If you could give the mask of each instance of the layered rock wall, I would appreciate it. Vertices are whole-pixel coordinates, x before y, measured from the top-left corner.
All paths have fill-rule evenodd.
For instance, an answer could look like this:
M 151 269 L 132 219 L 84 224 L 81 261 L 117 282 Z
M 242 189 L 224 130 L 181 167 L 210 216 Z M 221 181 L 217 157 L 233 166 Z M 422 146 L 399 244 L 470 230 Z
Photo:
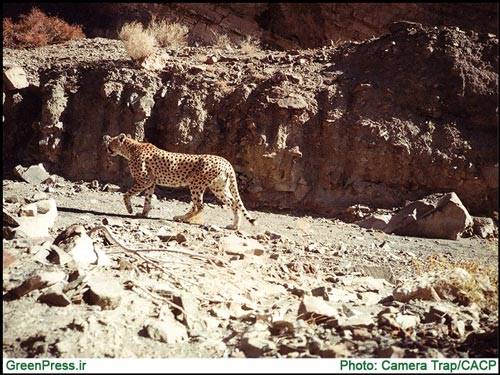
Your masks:
M 248 206 L 304 210 L 324 214 L 334 214 L 344 207 L 359 203 L 377 207 L 394 207 L 435 192 L 455 191 L 472 214 L 489 214 L 497 210 L 498 176 L 498 72 L 498 39 L 492 35 L 467 32 L 454 28 L 429 28 L 414 23 L 397 23 L 384 36 L 360 43 L 353 42 L 334 47 L 283 52 L 257 51 L 248 55 L 238 50 L 223 50 L 212 47 L 187 48 L 169 52 L 162 65 L 148 69 L 135 67 L 126 57 L 120 42 L 100 39 L 69 42 L 64 49 L 69 58 L 60 58 L 61 47 L 51 46 L 31 51 L 7 50 L 5 59 L 27 69 L 31 87 L 7 93 L 4 128 L 4 161 L 9 167 L 21 162 L 45 162 L 49 170 L 73 179 L 95 179 L 122 184 L 130 183 L 126 162 L 108 157 L 100 142 L 104 134 L 129 133 L 172 151 L 219 154 L 230 160 L 237 169 L 241 192 Z

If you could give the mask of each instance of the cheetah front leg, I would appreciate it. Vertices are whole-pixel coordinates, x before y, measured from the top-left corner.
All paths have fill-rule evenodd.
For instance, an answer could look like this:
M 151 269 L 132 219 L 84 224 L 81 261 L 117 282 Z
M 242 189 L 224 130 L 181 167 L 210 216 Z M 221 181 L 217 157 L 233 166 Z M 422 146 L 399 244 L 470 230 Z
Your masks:
M 200 188 L 190 188 L 191 192 L 192 206 L 190 210 L 186 214 L 174 217 L 173 220 L 177 221 L 186 222 L 198 222 L 202 221 L 203 199 L 204 189 Z
M 152 196 L 154 192 L 155 186 L 155 184 L 153 184 L 143 192 L 145 192 L 143 211 L 140 215 L 139 213 L 138 216 L 143 217 L 147 217 L 152 208 L 151 205 Z
M 155 185 L 152 181 L 148 179 L 149 180 L 139 180 L 135 181 L 133 185 L 124 195 L 124 203 L 128 213 L 131 214 L 133 213 L 131 202 L 131 197 L 138 194 L 143 191 L 147 190 L 144 204 L 143 213 L 137 216 L 142 216 L 147 215 L 151 208 L 150 201 L 151 203 L 151 196 L 154 189 Z

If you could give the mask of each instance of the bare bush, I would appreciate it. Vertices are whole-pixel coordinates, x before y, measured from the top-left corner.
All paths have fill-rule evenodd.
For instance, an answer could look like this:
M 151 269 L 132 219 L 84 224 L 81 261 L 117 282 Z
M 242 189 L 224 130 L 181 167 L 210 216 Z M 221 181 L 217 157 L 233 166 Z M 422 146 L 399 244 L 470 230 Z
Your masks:
M 119 33 L 119 37 L 123 42 L 126 50 L 130 58 L 137 61 L 142 61 L 155 52 L 156 40 L 154 35 L 147 29 L 145 30 L 141 24 L 137 22 L 133 22 L 124 24 Z
M 125 41 L 130 39 L 132 35 L 134 35 L 140 33 L 144 31 L 143 25 L 141 23 L 134 21 L 135 22 L 126 23 L 123 25 L 118 34 L 120 40 Z
M 241 51 L 242 52 L 246 54 L 251 54 L 255 53 L 261 49 L 260 42 L 257 38 L 249 36 L 247 36 L 240 44 L 239 46 Z
M 48 16 L 36 7 L 33 7 L 28 15 L 21 15 L 19 22 L 15 23 L 11 19 L 7 18 L 3 19 L 3 46 L 9 48 L 39 47 L 49 44 L 56 44 L 75 39 L 86 38 L 80 25 L 71 25 L 56 17 Z
M 498 310 L 498 271 L 495 266 L 481 265 L 473 260 L 449 260 L 440 255 L 434 255 L 421 259 L 413 259 L 412 264 L 415 270 L 415 274 L 419 275 L 428 272 L 434 272 L 442 275 L 458 268 L 462 269 L 468 272 L 472 276 L 469 278 L 452 278 L 444 282 L 442 279 L 438 284 L 441 289 L 445 290 L 449 289 L 458 290 L 462 300 L 476 303 L 481 307 L 486 307 L 494 311 Z M 491 288 L 485 288 L 485 285 L 491 285 Z
M 148 27 L 149 32 L 154 35 L 159 46 L 163 47 L 174 48 L 182 47 L 187 45 L 188 41 L 188 33 L 189 31 L 187 27 L 178 23 L 170 23 L 165 20 L 157 21 L 154 17 Z
M 226 35 L 228 34 L 216 34 L 215 36 L 215 40 L 213 45 L 220 48 L 229 49 L 233 48 L 234 45 L 232 40 Z

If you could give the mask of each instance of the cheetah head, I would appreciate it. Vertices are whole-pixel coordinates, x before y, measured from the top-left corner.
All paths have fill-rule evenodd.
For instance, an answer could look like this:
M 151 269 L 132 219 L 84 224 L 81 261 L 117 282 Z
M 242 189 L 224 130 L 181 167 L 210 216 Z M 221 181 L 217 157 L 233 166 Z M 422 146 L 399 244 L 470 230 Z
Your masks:
M 132 136 L 122 133 L 117 136 L 113 137 L 106 135 L 103 137 L 103 141 L 107 151 L 111 156 L 123 155 L 124 153 L 123 152 L 126 138 L 132 138 L 130 137 Z

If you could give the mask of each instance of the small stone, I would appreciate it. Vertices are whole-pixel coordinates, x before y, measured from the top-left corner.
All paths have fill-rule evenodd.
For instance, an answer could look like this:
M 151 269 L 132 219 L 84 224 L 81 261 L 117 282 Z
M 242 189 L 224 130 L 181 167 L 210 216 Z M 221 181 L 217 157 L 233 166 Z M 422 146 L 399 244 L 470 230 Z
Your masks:
M 102 190 L 104 191 L 111 192 L 120 192 L 121 190 L 121 189 L 118 185 L 112 184 L 105 184 Z
M 8 299 L 15 299 L 19 298 L 32 291 L 38 289 L 42 289 L 60 282 L 66 281 L 66 274 L 62 271 L 46 271 L 30 277 L 27 279 L 20 285 L 14 288 L 8 292 Z
M 3 269 L 5 269 L 9 267 L 16 261 L 16 257 L 9 252 L 9 251 L 4 248 L 3 251 Z
M 331 302 L 340 303 L 350 302 L 357 301 L 358 299 L 357 295 L 355 293 L 339 288 L 330 288 L 326 294 L 327 298 L 326 299 Z
M 215 56 L 213 55 L 209 55 L 211 56 L 208 56 L 205 62 L 207 64 L 211 65 L 217 62 L 218 60 L 219 59 Z
M 358 314 L 348 317 L 342 317 L 338 319 L 338 326 L 342 328 L 361 327 L 369 327 L 374 326 L 376 322 L 374 317 L 368 314 Z
M 325 322 L 330 323 L 339 318 L 340 314 L 339 310 L 334 306 L 328 302 L 324 301 L 322 298 L 304 295 L 298 310 L 298 319 L 308 320 L 312 319 L 319 323 Z
M 414 329 L 419 323 L 420 322 L 420 318 L 415 315 L 399 314 L 395 317 L 396 324 L 397 323 L 402 330 Z
M 63 307 L 67 306 L 71 304 L 71 300 L 63 293 L 61 285 L 56 285 L 49 288 L 40 295 L 37 300 L 42 303 L 44 303 L 50 306 L 56 306 Z
M 188 73 L 193 74 L 197 74 L 203 72 L 205 72 L 207 68 L 205 66 L 197 65 L 193 65 L 188 69 Z
M 254 335 L 246 334 L 242 339 L 239 345 L 239 349 L 243 351 L 246 357 L 251 358 L 257 358 L 262 356 L 265 352 L 276 349 L 275 343 L 266 338 L 261 335 Z
M 280 234 L 267 230 L 266 229 L 265 233 L 271 241 L 272 240 L 277 240 L 282 238 L 282 236 Z
M 488 217 L 473 217 L 473 232 L 480 237 L 483 238 L 493 237 L 495 232 L 495 227 L 494 223 L 492 219 Z
M 123 290 L 122 286 L 114 279 L 100 275 L 94 275 L 87 280 L 88 290 L 83 297 L 86 302 L 91 305 L 98 305 L 104 310 L 108 310 L 115 309 L 121 302 Z
M 435 301 L 440 301 L 441 299 L 432 285 L 428 282 L 423 281 L 416 284 L 412 284 L 409 282 L 399 287 L 394 290 L 393 295 L 394 300 L 401 302 L 407 302 L 415 299 Z
M 324 250 L 322 249 L 318 243 L 311 243 L 305 247 L 305 250 L 309 252 L 316 253 L 324 253 Z
M 19 203 L 21 202 L 21 198 L 20 198 L 16 195 L 10 195 L 5 197 L 5 202 L 8 203 Z
M 41 237 L 49 237 L 48 229 L 53 227 L 57 214 L 57 208 L 56 201 L 51 198 L 51 199 L 39 201 L 32 204 L 35 204 L 37 208 L 37 216 L 26 216 L 18 217 L 17 220 L 19 227 L 15 231 L 21 231 L 28 237 L 34 238 Z
M 50 253 L 48 248 L 47 247 L 39 246 L 34 246 L 35 249 L 30 249 L 30 250 L 34 255 L 33 254 L 33 259 L 38 262 L 44 264 L 49 264 L 49 260 L 46 258 L 48 257 Z
M 3 210 L 3 226 L 15 227 L 19 227 L 20 225 L 20 224 L 16 218 L 11 214 L 4 209 Z
M 119 270 L 122 271 L 126 271 L 133 270 L 134 268 L 134 267 L 130 262 L 123 258 L 119 260 Z
M 144 327 L 147 335 L 154 340 L 170 344 L 174 344 L 187 341 L 188 337 L 186 328 L 183 324 L 176 320 L 171 311 L 164 307 L 161 311 L 159 319 L 149 320 Z
M 394 345 L 386 348 L 379 349 L 377 353 L 378 356 L 384 358 L 403 358 L 405 355 L 405 350 L 402 348 Z
M 318 354 L 323 358 L 341 358 L 352 357 L 352 354 L 345 343 L 339 343 L 337 344 L 324 346 L 319 349 Z
M 243 257 L 246 255 L 255 255 L 259 256 L 264 254 L 265 250 L 264 246 L 260 244 L 257 240 L 251 239 L 247 239 L 241 238 L 235 235 L 229 235 L 231 236 L 224 237 L 220 239 L 220 248 L 226 253 L 232 255 L 237 255 Z
M 33 203 L 25 205 L 24 206 L 20 208 L 19 215 L 21 216 L 25 216 L 32 217 L 36 216 L 38 212 L 37 205 Z
M 222 228 L 216 225 L 207 225 L 209 226 L 205 226 L 204 228 L 209 231 L 214 232 L 221 232 L 222 230 Z
M 176 239 L 177 233 L 172 229 L 168 227 L 163 226 L 158 230 L 157 234 L 158 238 L 162 241 L 166 242 L 171 241 Z
M 48 255 L 46 258 L 48 261 L 55 264 L 64 265 L 72 261 L 73 259 L 69 254 L 55 245 L 51 245 L 49 250 Z
M 186 242 L 187 240 L 186 236 L 182 233 L 177 233 L 177 235 L 175 237 L 176 241 L 180 244 Z
M 220 319 L 225 320 L 229 319 L 230 317 L 230 312 L 228 308 L 224 305 L 220 304 L 217 305 L 212 307 L 210 311 L 211 313 Z
M 272 335 L 277 336 L 284 336 L 293 335 L 294 331 L 294 327 L 292 322 L 281 320 L 276 321 L 272 322 L 271 326 L 269 329 Z
M 35 193 L 31 198 L 30 201 L 35 202 L 43 200 L 46 200 L 50 197 L 47 194 L 42 192 L 37 192 L 39 193 Z
M 369 340 L 372 338 L 372 334 L 365 328 L 361 327 L 357 328 L 354 328 L 352 331 L 352 337 L 354 340 L 358 340 L 362 341 L 365 340 Z
M 102 220 L 103 225 L 115 226 L 118 227 L 123 226 L 123 224 L 122 220 L 116 218 L 110 217 L 104 217 Z
M 312 289 L 311 290 L 311 295 L 317 297 L 321 297 L 326 300 L 328 300 L 327 293 L 327 288 L 323 286 Z
M 186 242 L 187 240 L 186 236 L 182 233 L 178 233 L 167 227 L 161 227 L 157 233 L 158 238 L 163 241 L 165 242 L 174 241 L 178 242 L 180 244 Z

